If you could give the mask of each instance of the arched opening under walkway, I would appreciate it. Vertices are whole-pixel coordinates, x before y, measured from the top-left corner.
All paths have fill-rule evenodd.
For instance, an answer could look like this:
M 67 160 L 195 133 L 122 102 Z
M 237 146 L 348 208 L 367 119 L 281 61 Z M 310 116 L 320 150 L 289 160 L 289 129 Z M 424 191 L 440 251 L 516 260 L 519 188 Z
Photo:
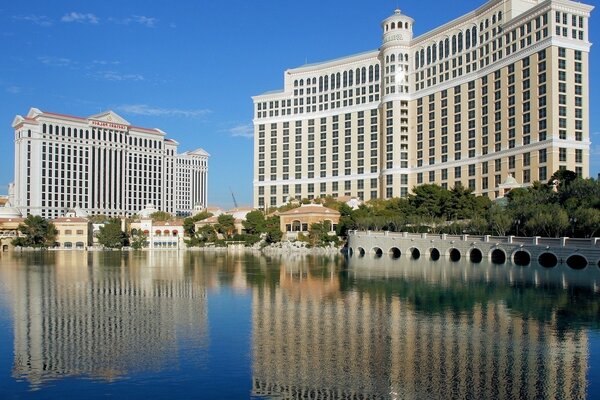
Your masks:
M 374 254 L 375 258 L 379 258 L 382 257 L 383 253 L 382 249 L 377 247 L 376 247 L 372 249 L 372 253 Z
M 365 256 L 365 252 L 364 248 L 360 247 L 357 248 L 358 256 L 362 258 L 363 257 Z
M 580 255 L 576 254 L 569 257 L 568 257 L 566 262 L 569 267 L 576 270 L 581 270 L 585 268 L 588 264 L 588 262 L 586 258 Z
M 461 258 L 461 254 L 459 250 L 455 248 L 452 248 L 449 253 L 449 257 L 452 262 L 458 262 Z
M 528 252 L 523 250 L 516 251 L 513 257 L 513 262 L 515 265 L 522 266 L 526 266 L 530 265 L 531 261 L 531 257 L 529 253 Z
M 396 247 L 392 247 L 389 251 L 389 254 L 392 259 L 396 259 L 400 258 L 401 254 L 401 253 L 400 249 Z
M 434 261 L 436 261 L 440 259 L 440 253 L 438 249 L 434 248 L 433 247 L 430 251 L 430 258 Z
M 558 264 L 558 259 L 555 254 L 549 253 L 543 253 L 538 257 L 538 261 L 541 266 L 545 268 L 553 268 L 557 266 Z
M 470 258 L 471 262 L 475 263 L 479 263 L 482 261 L 483 257 L 481 250 L 475 248 L 471 250 L 470 254 Z
M 409 250 L 410 252 L 411 259 L 416 260 L 417 260 L 420 258 L 421 254 L 419 249 L 415 248 L 412 248 Z
M 506 261 L 506 255 L 503 250 L 499 249 L 496 249 L 492 251 L 491 256 L 491 262 L 495 264 L 504 264 Z

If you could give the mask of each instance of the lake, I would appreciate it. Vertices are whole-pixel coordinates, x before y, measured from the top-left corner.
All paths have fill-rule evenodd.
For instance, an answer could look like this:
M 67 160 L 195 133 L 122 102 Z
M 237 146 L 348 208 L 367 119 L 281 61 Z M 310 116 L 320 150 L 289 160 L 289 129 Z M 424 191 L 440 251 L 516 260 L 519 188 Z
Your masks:
M 600 398 L 600 269 L 594 266 L 578 272 L 562 266 L 552 269 L 430 260 L 354 258 L 347 262 L 342 256 L 307 256 L 299 254 L 267 257 L 250 253 L 156 252 L 57 252 L 0 254 L 0 399 L 81 398 L 207 398 L 354 399 L 537 398 L 570 399 Z

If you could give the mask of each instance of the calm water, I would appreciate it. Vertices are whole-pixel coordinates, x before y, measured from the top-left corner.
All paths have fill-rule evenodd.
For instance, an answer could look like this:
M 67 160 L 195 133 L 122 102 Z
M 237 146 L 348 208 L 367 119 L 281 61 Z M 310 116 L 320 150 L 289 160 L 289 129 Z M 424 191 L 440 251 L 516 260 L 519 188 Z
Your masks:
M 281 398 L 422 399 L 465 398 L 480 399 L 503 398 L 600 398 L 600 270 L 572 271 L 565 268 L 517 267 L 428 261 L 352 259 L 347 266 L 343 258 L 294 256 L 270 258 L 243 254 L 216 255 L 190 252 L 118 253 L 53 252 L 46 254 L 0 254 L 0 398 Z

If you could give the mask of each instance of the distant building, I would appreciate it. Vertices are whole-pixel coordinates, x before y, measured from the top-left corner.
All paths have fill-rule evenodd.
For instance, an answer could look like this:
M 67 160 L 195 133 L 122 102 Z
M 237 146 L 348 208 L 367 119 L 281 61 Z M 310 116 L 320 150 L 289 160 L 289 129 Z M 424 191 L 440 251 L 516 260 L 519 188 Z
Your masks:
M 381 23 L 382 38 L 376 50 L 285 70 L 283 89 L 254 96 L 254 206 L 260 208 L 283 205 L 291 198 L 307 198 L 353 196 L 365 201 L 376 198 L 406 197 L 414 186 L 429 183 L 451 188 L 459 184 L 493 199 L 501 195 L 499 186 L 510 173 L 526 186 L 536 181 L 545 182 L 557 169 L 569 169 L 584 177 L 589 176 L 589 29 L 591 6 L 570 0 L 490 0 L 475 10 L 417 37 L 412 36 L 415 20 L 397 10 Z
M 42 111 L 32 107 L 26 117 L 16 116 L 13 122 L 15 133 L 15 182 L 10 188 L 11 202 L 26 215 L 33 214 L 48 218 L 61 217 L 69 208 L 80 208 L 90 215 L 104 214 L 110 216 L 130 216 L 138 212 L 149 202 L 155 204 L 158 210 L 174 214 L 190 214 L 196 204 L 206 205 L 207 187 L 208 153 L 201 149 L 177 155 L 178 143 L 165 137 L 165 133 L 158 129 L 135 127 L 111 110 L 85 118 Z
M 71 250 L 69 249 L 85 250 L 92 244 L 93 240 L 92 235 L 93 231 L 91 222 L 89 222 L 87 218 L 72 216 L 66 216 L 51 220 L 57 231 L 55 247 L 57 248 Z
M 284 239 L 296 239 L 299 233 L 309 234 L 308 233 L 312 224 L 317 223 L 321 223 L 327 221 L 330 223 L 332 235 L 335 232 L 340 218 L 340 213 L 336 210 L 325 207 L 319 204 L 304 204 L 299 207 L 278 214 L 280 218 L 280 228 L 284 235 Z
M 12 240 L 21 235 L 18 229 L 19 225 L 25 221 L 19 210 L 5 203 L 3 206 L 0 206 L 0 251 L 5 252 L 13 249 Z

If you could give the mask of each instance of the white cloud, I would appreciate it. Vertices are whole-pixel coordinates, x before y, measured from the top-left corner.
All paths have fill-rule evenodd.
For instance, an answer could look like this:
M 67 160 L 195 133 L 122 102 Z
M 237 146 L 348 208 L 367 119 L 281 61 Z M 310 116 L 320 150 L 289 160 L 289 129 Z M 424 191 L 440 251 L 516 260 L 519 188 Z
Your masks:
M 130 114 L 148 116 L 167 116 L 190 117 L 200 117 L 211 113 L 211 111 L 207 109 L 191 109 L 189 110 L 183 109 L 154 107 L 146 104 L 132 104 L 130 105 L 122 105 L 115 108 L 118 110 Z
M 5 89 L 6 91 L 7 92 L 13 94 L 17 94 L 21 93 L 21 88 L 17 86 L 9 86 Z
M 142 16 L 137 16 L 137 15 L 132 17 L 132 18 L 134 22 L 139 24 L 150 28 L 154 27 L 157 21 L 157 19 L 152 17 Z
M 251 124 L 240 124 L 229 129 L 229 133 L 234 137 L 254 138 L 254 132 L 253 125 Z
M 16 21 L 23 21 L 35 24 L 44 27 L 48 27 L 53 25 L 53 21 L 48 17 L 43 15 L 37 15 L 29 14 L 31 15 L 19 16 L 13 16 L 12 19 Z
M 151 17 L 140 15 L 135 15 L 128 17 L 119 19 L 112 17 L 108 20 L 113 23 L 123 25 L 137 24 L 150 28 L 156 27 L 155 26 L 158 21 L 158 19 Z
M 104 66 L 111 65 L 119 65 L 122 63 L 119 61 L 115 61 L 99 60 L 95 60 L 91 62 L 96 65 L 100 65 Z
M 67 67 L 74 68 L 77 63 L 69 58 L 55 57 L 46 56 L 42 56 L 37 59 L 42 63 L 48 66 L 57 67 Z
M 71 13 L 64 15 L 61 19 L 62 22 L 68 22 L 66 23 L 74 22 L 86 24 L 86 23 L 91 24 L 99 24 L 99 18 L 93 14 L 89 13 L 85 13 L 71 12 Z
M 92 74 L 93 78 L 105 80 L 122 82 L 120 81 L 144 81 L 143 75 L 137 74 L 128 74 L 110 70 L 111 71 L 99 71 Z

